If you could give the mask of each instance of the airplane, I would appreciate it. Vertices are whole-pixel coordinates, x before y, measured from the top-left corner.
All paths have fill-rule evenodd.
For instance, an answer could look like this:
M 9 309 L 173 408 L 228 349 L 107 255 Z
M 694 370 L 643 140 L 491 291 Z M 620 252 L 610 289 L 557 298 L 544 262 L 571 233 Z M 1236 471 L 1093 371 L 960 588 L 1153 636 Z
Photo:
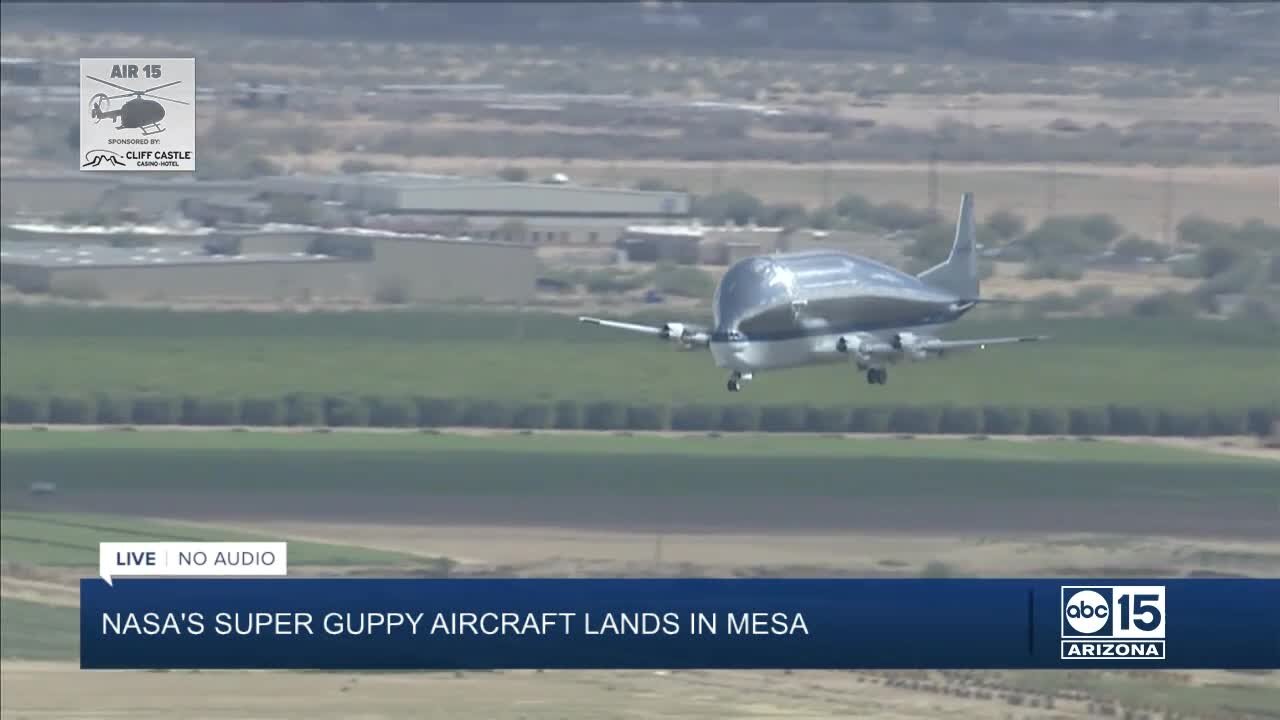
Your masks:
M 972 193 L 963 193 L 953 244 L 947 260 L 915 276 L 868 258 L 837 251 L 823 250 L 755 256 L 736 262 L 719 281 L 713 300 L 714 328 L 674 322 L 653 326 L 579 316 L 580 322 L 653 336 L 686 349 L 709 349 L 717 367 L 731 370 L 726 390 L 737 393 L 759 372 L 849 361 L 865 374 L 868 385 L 886 385 L 889 365 L 941 357 L 955 352 L 998 345 L 1048 340 L 1047 335 L 950 340 L 938 338 L 934 333 L 980 304 L 1000 301 L 980 299 Z

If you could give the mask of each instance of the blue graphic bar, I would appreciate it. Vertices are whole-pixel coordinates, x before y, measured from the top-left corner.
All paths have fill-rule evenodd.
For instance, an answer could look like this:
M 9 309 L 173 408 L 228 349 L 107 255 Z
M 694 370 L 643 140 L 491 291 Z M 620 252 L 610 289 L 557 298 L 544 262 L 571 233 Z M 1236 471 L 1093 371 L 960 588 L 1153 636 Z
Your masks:
M 96 578 L 81 581 L 81 667 L 88 669 L 757 669 L 1280 668 L 1280 579 L 1039 580 L 523 579 L 116 579 L 114 587 Z

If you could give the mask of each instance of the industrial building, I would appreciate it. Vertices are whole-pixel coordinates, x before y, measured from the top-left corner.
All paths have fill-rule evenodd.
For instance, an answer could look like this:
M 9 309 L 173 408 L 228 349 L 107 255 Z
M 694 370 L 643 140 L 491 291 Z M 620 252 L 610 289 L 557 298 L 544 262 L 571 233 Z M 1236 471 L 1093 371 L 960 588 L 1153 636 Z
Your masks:
M 624 230 L 617 243 L 630 261 L 645 262 L 669 262 L 680 264 L 728 265 L 749 256 L 791 249 L 793 245 L 822 247 L 833 238 L 831 233 L 812 230 L 796 230 L 778 227 L 740 226 L 703 226 L 697 223 L 684 225 L 629 226 Z M 840 243 L 848 243 L 852 239 L 848 233 L 841 233 L 837 239 Z
M 690 218 L 691 202 L 688 193 L 632 190 L 575 185 L 560 177 L 546 182 L 522 182 L 404 173 L 369 173 L 346 176 L 284 176 L 259 180 L 265 201 L 300 200 L 332 208 L 336 206 L 363 213 L 363 225 L 402 230 L 425 230 L 442 224 L 473 237 L 537 245 L 554 244 L 614 245 L 627 224 L 682 224 Z
M 77 296 L 131 299 L 230 298 L 268 300 L 313 298 L 523 302 L 534 297 L 538 269 L 537 248 L 554 244 L 615 249 L 628 226 L 667 227 L 688 225 L 692 203 L 687 193 L 580 186 L 561 176 L 540 183 L 400 173 L 369 173 L 328 176 L 295 175 L 219 182 L 96 174 L 4 176 L 3 183 L 4 281 L 25 290 Z M 691 260 L 697 262 L 698 240 L 693 241 Z
M 472 300 L 524 302 L 534 294 L 537 263 L 532 246 L 390 234 L 324 233 L 296 232 L 248 236 L 250 246 L 258 239 L 269 240 L 245 253 L 241 236 L 210 235 L 197 242 L 136 247 L 115 247 L 104 244 L 9 242 L 0 245 L 0 281 L 24 292 L 43 293 L 85 299 L 142 300 L 151 301 L 199 299 L 292 301 L 339 300 L 407 302 Z M 338 250 L 333 253 L 319 252 L 327 245 Z M 301 248 L 283 252 L 272 248 Z
M 385 172 L 327 176 L 295 175 L 221 181 L 112 176 L 92 174 L 5 176 L 0 183 L 0 202 L 6 220 L 62 217 L 69 213 L 88 214 L 101 212 L 139 219 L 184 216 L 209 224 L 260 222 L 273 219 L 310 224 L 355 225 L 414 233 L 464 235 L 496 241 L 542 245 L 615 245 L 625 226 L 641 224 L 662 225 L 687 223 L 692 209 L 688 193 L 581 186 L 561 176 L 545 182 L 509 182 L 495 179 Z
M 116 248 L 108 246 L 15 246 L 7 243 L 0 252 L 0 280 L 23 292 L 44 293 L 68 298 L 159 301 L 190 299 L 243 299 L 289 301 L 325 297 L 344 298 L 359 297 L 367 293 L 359 262 L 324 257 L 279 255 L 235 256 L 206 254 L 198 247 L 161 246 L 146 248 Z
M 680 264 L 694 264 L 700 261 L 700 248 L 704 238 L 704 231 L 700 227 L 683 225 L 671 226 L 630 226 L 625 229 L 618 241 L 618 245 L 625 251 L 628 260 L 635 262 L 672 262 Z
M 47 222 L 21 222 L 5 225 L 0 229 L 6 242 L 32 242 L 53 245 L 82 244 L 86 245 L 105 244 L 116 246 L 198 244 L 205 238 L 218 232 L 213 228 L 138 224 L 124 224 L 108 226 L 71 224 Z
M 247 180 L 207 181 L 188 179 L 171 179 L 161 180 L 102 173 L 69 173 L 42 175 L 7 175 L 0 179 L 0 207 L 6 220 L 59 218 L 71 213 L 84 215 L 103 213 L 126 217 L 149 218 L 181 215 L 185 201 L 196 197 L 208 202 L 247 202 L 260 193 L 255 183 Z

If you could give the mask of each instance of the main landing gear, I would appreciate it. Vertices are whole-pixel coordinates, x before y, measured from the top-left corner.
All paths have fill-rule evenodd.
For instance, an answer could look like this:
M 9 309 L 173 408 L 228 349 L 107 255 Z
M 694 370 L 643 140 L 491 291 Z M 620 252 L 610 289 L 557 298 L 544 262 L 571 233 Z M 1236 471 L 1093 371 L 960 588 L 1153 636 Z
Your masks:
M 752 379 L 751 373 L 743 373 L 738 371 L 734 371 L 727 382 L 727 390 L 730 392 L 739 392 L 747 382 Z
M 887 381 L 887 369 L 879 368 L 871 368 L 867 370 L 866 377 L 868 384 L 875 384 L 884 385 Z

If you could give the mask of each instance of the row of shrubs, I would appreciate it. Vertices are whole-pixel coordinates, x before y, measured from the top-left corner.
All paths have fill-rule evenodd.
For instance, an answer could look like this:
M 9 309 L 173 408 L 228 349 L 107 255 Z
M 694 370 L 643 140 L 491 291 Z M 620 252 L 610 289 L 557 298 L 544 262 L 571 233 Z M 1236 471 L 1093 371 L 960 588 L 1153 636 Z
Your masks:
M 709 405 L 632 405 L 616 402 L 501 403 L 496 401 L 417 397 L 365 397 L 294 394 L 278 397 L 179 397 L 153 394 L 129 395 L 100 394 L 78 396 L 5 393 L 0 404 L 0 419 L 7 423 L 229 426 L 472 427 L 547 429 L 811 432 L 857 432 L 1062 435 L 1157 435 L 1180 436 L 1268 434 L 1280 416 L 1280 405 L 1225 410 L 1181 411 L 1115 405 L 1073 409 L 1025 408 L 999 406 L 973 407 L 906 406 L 902 407 L 841 407 Z

